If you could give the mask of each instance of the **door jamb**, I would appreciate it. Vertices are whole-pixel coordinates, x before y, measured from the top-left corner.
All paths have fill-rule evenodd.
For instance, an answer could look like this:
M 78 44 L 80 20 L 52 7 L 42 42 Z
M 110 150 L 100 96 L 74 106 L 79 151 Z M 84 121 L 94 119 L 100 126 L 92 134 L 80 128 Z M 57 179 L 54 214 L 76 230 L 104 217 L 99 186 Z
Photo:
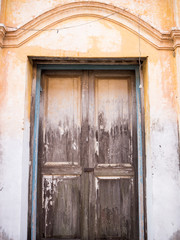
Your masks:
M 137 137 L 138 159 L 138 193 L 139 225 L 139 240 L 145 240 L 145 224 L 144 201 L 144 186 L 143 180 L 144 182 L 143 159 L 143 145 L 142 122 L 142 106 L 141 99 L 140 78 L 139 65 L 99 65 L 77 64 L 37 64 L 36 80 L 35 101 L 34 129 L 33 130 L 33 145 L 32 180 L 32 188 L 31 223 L 31 240 L 36 240 L 36 221 L 37 199 L 37 187 L 38 153 L 38 148 L 39 126 L 39 114 L 40 106 L 41 76 L 42 70 L 135 70 L 136 88 L 136 107 L 137 115 L 136 113 L 137 119 Z

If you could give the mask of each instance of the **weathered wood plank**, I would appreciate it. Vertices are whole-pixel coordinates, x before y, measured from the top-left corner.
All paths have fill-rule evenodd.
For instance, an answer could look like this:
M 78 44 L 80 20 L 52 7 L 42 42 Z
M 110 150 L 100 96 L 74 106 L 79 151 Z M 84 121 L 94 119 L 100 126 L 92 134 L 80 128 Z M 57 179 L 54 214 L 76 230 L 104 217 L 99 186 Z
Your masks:
M 132 165 L 128 164 L 122 164 L 120 165 L 121 164 L 113 166 L 112 165 L 110 166 L 111 165 L 103 166 L 98 166 L 98 167 L 94 169 L 94 172 L 95 176 L 117 176 L 126 177 L 130 177 L 134 176 L 134 170 Z
M 82 169 L 81 167 L 72 165 L 66 166 L 61 165 L 49 166 L 44 165 L 42 168 L 42 174 L 46 174 L 59 175 L 81 175 L 82 173 Z
M 40 86 L 41 70 L 39 69 L 37 69 L 36 78 L 37 76 L 36 88 L 35 107 L 34 125 L 33 142 L 33 156 L 32 175 L 32 201 L 31 224 L 31 239 L 34 240 L 36 239 L 36 225 L 37 225 L 36 221 L 37 199 L 37 189 L 38 175 L 37 177 L 38 171 L 38 148 L 39 130 L 39 118 L 40 100 L 40 92 L 41 84 Z
M 89 134 L 89 162 L 88 160 L 90 169 L 91 168 L 94 168 L 95 164 L 95 156 L 94 151 L 96 151 L 96 147 L 95 130 L 95 118 L 94 120 L 95 112 L 95 93 L 94 89 L 95 89 L 94 71 L 89 71 L 88 74 L 89 87 L 88 98 L 89 102 L 88 109 L 89 109 L 88 114 Z
M 88 73 L 87 71 L 83 71 L 82 78 L 82 115 L 81 136 L 81 166 L 84 168 L 88 168 L 89 164 L 88 162 L 89 154 L 89 136 L 88 131 L 89 133 L 88 120 L 88 107 L 89 103 L 88 94 L 89 88 Z M 88 213 L 89 213 L 88 209 L 89 195 L 89 184 L 88 173 L 83 172 L 82 176 L 81 177 L 81 204 L 82 202 L 81 209 L 81 235 L 82 239 L 87 240 L 88 240 L 88 223 L 89 217 Z
M 67 240 L 67 238 L 42 238 L 42 240 Z M 68 238 L 68 240 L 82 240 L 79 238 Z
M 89 204 L 88 208 L 89 212 L 89 218 L 88 233 L 89 239 L 95 239 L 95 227 L 94 223 L 96 210 L 96 192 L 95 185 L 94 168 L 96 164 L 95 157 L 95 153 L 97 149 L 97 146 L 98 142 L 96 141 L 95 130 L 96 132 L 95 125 L 94 117 L 95 115 L 95 86 L 94 71 L 89 71 L 89 168 L 93 170 L 94 171 L 89 172 L 89 177 L 88 175 L 89 181 Z

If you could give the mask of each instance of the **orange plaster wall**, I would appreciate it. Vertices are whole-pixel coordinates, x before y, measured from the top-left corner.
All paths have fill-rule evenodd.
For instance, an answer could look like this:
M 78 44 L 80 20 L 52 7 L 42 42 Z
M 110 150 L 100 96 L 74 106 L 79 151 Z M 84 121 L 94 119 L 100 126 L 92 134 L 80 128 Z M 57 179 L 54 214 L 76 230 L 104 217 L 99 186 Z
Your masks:
M 177 17 L 176 15 L 177 23 L 178 27 L 180 27 L 180 1 L 178 0 L 176 0 L 176 11 Z
M 5 57 L 2 63 L 2 71 L 4 71 L 4 79 L 6 79 L 7 70 L 12 66 L 17 66 L 17 69 L 27 67 L 21 72 L 25 74 L 28 73 L 26 81 L 27 81 L 27 88 L 30 89 L 26 93 L 28 103 L 28 109 L 30 109 L 32 71 L 31 66 L 28 62 L 27 56 L 71 57 L 138 57 L 141 51 L 141 56 L 145 57 L 149 56 L 143 69 L 145 85 L 145 104 L 146 122 L 150 122 L 150 105 L 155 106 L 157 105 L 155 101 L 163 101 L 162 107 L 176 110 L 176 98 L 177 80 L 174 71 L 174 59 L 172 51 L 159 51 L 155 49 L 144 40 L 140 39 L 140 50 L 139 47 L 139 38 L 131 32 L 124 28 L 108 21 L 104 20 L 101 20 L 95 23 L 77 28 L 65 30 L 57 34 L 55 31 L 49 32 L 43 32 L 41 33 L 19 48 L 15 49 L 3 49 L 2 51 Z M 68 20 L 54 26 L 54 28 L 60 28 L 69 25 L 75 25 L 82 24 L 87 21 L 91 21 L 95 19 L 91 17 L 81 17 Z M 154 101 L 150 103 L 148 99 L 152 97 Z M 150 128 L 147 125 L 147 134 Z M 154 89 L 150 92 L 151 87 L 152 85 Z M 21 79 L 25 79 L 24 74 Z M 15 57 L 15 61 L 11 60 Z M 151 96 L 155 94 L 155 98 Z M 30 116 L 28 112 L 28 120 Z M 152 93 L 149 97 L 149 92 Z M 14 90 L 16 92 L 16 85 Z M 1 95 L 5 95 L 5 91 L 4 93 Z M 158 112 L 158 109 L 154 110 Z M 83 32 L 83 37 L 81 34 Z
M 68 29 L 58 33 L 55 31 L 39 33 L 37 36 L 18 48 L 1 49 L 2 58 L 1 63 L 2 78 L 1 83 L 4 90 L 1 95 L 2 102 L 5 97 L 7 90 L 8 83 L 7 79 L 10 80 L 14 70 L 10 70 L 12 66 L 17 66 L 17 69 L 22 68 L 22 79 L 25 79 L 26 73 L 27 71 L 27 88 L 31 89 L 32 70 L 31 66 L 28 62 L 27 56 L 71 57 L 138 57 L 140 53 L 144 57 L 149 56 L 144 66 L 145 92 L 145 110 L 147 120 L 150 113 L 149 92 L 149 82 L 154 83 L 156 99 L 159 95 L 164 102 L 164 106 L 171 108 L 176 109 L 176 98 L 177 80 L 174 71 L 174 63 L 175 59 L 172 51 L 159 51 L 140 38 L 140 50 L 139 47 L 139 40 L 138 36 L 116 24 L 105 20 L 100 20 L 98 22 L 83 26 L 79 28 Z M 80 18 L 70 19 L 54 26 L 54 28 L 61 28 L 65 26 L 82 24 L 88 21 L 92 21 L 96 18 L 90 17 L 78 17 Z M 27 93 L 28 102 L 28 106 L 30 106 L 31 92 Z M 155 71 L 150 72 L 153 68 L 157 71 L 156 75 L 153 75 Z M 16 84 L 14 90 L 14 93 L 16 90 Z M 84 35 L 80 35 L 83 31 Z
M 147 22 L 160 30 L 164 30 L 167 31 L 171 29 L 174 25 L 174 19 L 173 0 L 157 0 L 159 1 L 145 0 L 100 0 L 97 2 L 101 2 L 114 5 L 115 6 L 125 8 L 136 15 L 138 15 Z M 52 1 L 48 0 L 30 0 L 32 1 L 26 0 L 13 0 L 7 1 L 6 5 L 5 20 L 5 24 L 8 26 L 13 26 L 15 27 L 20 26 L 26 23 L 42 13 L 51 9 L 59 5 L 66 4 L 73 1 L 69 0 L 56 0 Z M 72 2 L 80 2 L 76 0 Z
M 0 10 L 1 8 L 0 13 L 0 23 L 5 23 L 6 17 L 6 0 L 1 0 L 0 3 Z

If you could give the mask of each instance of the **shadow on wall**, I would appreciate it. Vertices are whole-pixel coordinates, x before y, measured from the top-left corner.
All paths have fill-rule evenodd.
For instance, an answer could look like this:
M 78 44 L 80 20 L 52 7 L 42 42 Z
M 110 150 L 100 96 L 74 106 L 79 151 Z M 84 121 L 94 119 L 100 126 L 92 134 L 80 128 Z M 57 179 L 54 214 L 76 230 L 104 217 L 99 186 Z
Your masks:
M 180 230 L 178 230 L 178 231 L 173 234 L 173 236 L 168 240 L 180 240 Z
M 1 226 L 0 228 L 0 240 L 12 240 L 14 239 L 10 238 L 9 237 L 2 228 Z

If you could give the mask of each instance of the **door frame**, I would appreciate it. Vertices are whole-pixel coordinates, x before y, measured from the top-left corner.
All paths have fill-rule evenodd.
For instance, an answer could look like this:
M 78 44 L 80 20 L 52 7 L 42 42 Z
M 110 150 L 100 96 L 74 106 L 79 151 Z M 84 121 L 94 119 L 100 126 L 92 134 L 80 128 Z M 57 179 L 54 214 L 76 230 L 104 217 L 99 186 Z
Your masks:
M 119 65 L 97 64 L 36 64 L 36 84 L 35 91 L 34 114 L 33 136 L 32 151 L 32 175 L 30 192 L 31 198 L 31 205 L 30 210 L 31 214 L 30 227 L 30 232 L 31 240 L 36 240 L 36 224 L 37 202 L 37 184 L 38 162 L 38 148 L 39 126 L 39 116 L 40 106 L 41 78 L 41 74 L 43 70 L 132 70 L 135 72 L 136 90 L 136 106 L 137 128 L 137 142 L 138 164 L 138 206 L 139 228 L 139 240 L 146 240 L 146 228 L 145 219 L 146 215 L 145 208 L 145 188 L 144 184 L 145 174 L 145 167 L 144 142 L 144 138 L 143 134 L 144 130 L 143 108 L 142 105 L 143 105 L 141 89 L 140 72 L 140 68 L 138 64 L 132 65 Z

